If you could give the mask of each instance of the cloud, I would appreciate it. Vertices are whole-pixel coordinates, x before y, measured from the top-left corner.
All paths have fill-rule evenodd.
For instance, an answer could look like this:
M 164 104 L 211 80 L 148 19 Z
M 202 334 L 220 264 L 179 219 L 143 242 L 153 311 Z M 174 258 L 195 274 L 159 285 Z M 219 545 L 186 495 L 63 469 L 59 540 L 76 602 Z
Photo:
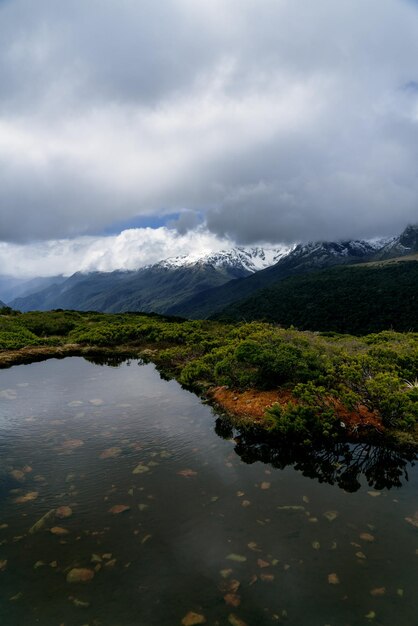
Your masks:
M 128 229 L 115 236 L 97 237 L 85 236 L 27 244 L 21 244 L 0 242 L 0 260 L 1 274 L 25 278 L 56 275 L 69 275 L 78 271 L 86 272 L 93 271 L 134 270 L 170 257 L 189 255 L 196 258 L 212 252 L 230 248 L 232 243 L 228 240 L 218 238 L 201 227 L 180 235 L 175 230 L 164 227 Z
M 203 220 L 213 234 L 243 243 L 345 238 L 391 234 L 418 220 L 418 69 L 418 6 L 403 0 L 303 0 L 297 3 L 286 0 L 166 0 L 162 3 L 127 0 L 79 0 L 59 5 L 52 0 L 38 0 L 36 12 L 29 0 L 11 0 L 0 4 L 0 82 L 0 240 L 19 243 L 94 235 L 117 221 L 181 213 L 176 227 L 183 234 Z

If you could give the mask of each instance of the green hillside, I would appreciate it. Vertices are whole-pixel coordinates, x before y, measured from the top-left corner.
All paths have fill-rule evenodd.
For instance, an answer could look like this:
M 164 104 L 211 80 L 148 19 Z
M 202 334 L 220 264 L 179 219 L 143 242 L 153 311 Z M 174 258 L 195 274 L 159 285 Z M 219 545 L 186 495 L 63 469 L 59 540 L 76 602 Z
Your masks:
M 50 310 L 59 308 L 83 311 L 93 310 L 104 312 L 115 312 L 138 311 L 163 313 L 177 304 L 181 305 L 182 301 L 192 298 L 201 291 L 209 290 L 232 280 L 246 276 L 249 272 L 242 268 L 226 267 L 215 268 L 211 265 L 196 265 L 174 268 L 153 266 L 135 271 L 95 272 L 86 274 L 76 273 L 60 284 L 53 284 L 42 290 L 26 297 L 18 298 L 11 302 L 12 307 L 21 311 L 40 310 Z
M 284 326 L 294 326 L 302 330 L 332 331 L 342 333 L 364 334 L 389 329 L 400 331 L 418 331 L 418 261 L 405 261 L 401 263 L 393 263 L 340 267 L 288 278 L 273 286 L 260 290 L 250 298 L 238 301 L 224 309 L 216 318 L 223 320 L 263 320 L 280 324 Z

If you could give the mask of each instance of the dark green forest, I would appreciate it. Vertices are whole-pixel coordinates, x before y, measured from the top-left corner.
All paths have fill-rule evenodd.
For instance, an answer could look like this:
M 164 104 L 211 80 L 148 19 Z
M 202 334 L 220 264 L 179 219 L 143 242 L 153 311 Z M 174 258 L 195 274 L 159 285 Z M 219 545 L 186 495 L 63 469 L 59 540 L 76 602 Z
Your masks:
M 273 286 L 259 291 L 250 298 L 233 303 L 215 317 L 219 320 L 225 321 L 260 320 L 276 323 L 285 326 L 293 326 L 301 330 L 344 333 L 363 335 L 389 329 L 401 332 L 418 331 L 418 261 L 404 261 L 381 265 L 375 264 L 340 267 L 288 278 Z

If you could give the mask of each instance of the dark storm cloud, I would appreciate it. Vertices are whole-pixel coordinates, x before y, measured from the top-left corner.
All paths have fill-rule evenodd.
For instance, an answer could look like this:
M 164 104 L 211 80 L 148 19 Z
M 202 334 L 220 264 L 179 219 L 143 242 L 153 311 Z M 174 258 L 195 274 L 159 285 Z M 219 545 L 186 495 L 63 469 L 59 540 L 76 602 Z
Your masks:
M 0 4 L 0 240 L 20 242 L 95 233 L 109 225 L 141 216 L 181 215 L 173 226 L 183 233 L 200 223 L 202 216 L 211 232 L 243 243 L 382 235 L 398 232 L 407 222 L 418 221 L 418 68 L 418 10 L 415 4 L 400 0 L 303 0 L 297 3 L 286 0 L 165 0 L 161 2 L 122 0 L 74 0 L 69 3 L 38 0 L 35 11 L 29 0 L 10 0 Z

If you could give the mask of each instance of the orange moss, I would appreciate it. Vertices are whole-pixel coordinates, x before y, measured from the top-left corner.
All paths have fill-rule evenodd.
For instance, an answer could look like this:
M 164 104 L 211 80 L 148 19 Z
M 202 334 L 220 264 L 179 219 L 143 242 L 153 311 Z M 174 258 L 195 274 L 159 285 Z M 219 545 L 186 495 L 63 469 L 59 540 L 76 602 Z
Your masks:
M 276 403 L 284 405 L 290 402 L 296 404 L 297 400 L 290 391 L 281 389 L 265 391 L 253 389 L 242 391 L 233 390 L 226 387 L 217 387 L 210 390 L 208 396 L 227 413 L 240 418 L 250 419 L 257 423 L 263 422 L 266 410 Z M 364 406 L 358 407 L 356 411 L 351 411 L 335 400 L 330 400 L 338 416 L 345 424 L 347 428 L 347 434 L 355 434 L 359 429 L 368 428 L 373 428 L 380 432 L 384 430 L 380 419 Z
M 250 389 L 242 392 L 230 389 L 226 387 L 217 387 L 212 389 L 208 395 L 217 404 L 228 413 L 238 417 L 251 418 L 255 421 L 259 422 L 263 420 L 265 411 L 274 404 L 277 403 L 284 405 L 290 402 L 296 402 L 290 391 L 284 390 L 265 391 Z
M 384 428 L 380 419 L 377 415 L 362 405 L 358 406 L 355 411 L 350 411 L 340 403 L 334 402 L 334 406 L 338 416 L 346 424 L 348 432 L 352 433 L 357 431 L 360 428 L 373 428 L 380 432 L 383 432 Z

